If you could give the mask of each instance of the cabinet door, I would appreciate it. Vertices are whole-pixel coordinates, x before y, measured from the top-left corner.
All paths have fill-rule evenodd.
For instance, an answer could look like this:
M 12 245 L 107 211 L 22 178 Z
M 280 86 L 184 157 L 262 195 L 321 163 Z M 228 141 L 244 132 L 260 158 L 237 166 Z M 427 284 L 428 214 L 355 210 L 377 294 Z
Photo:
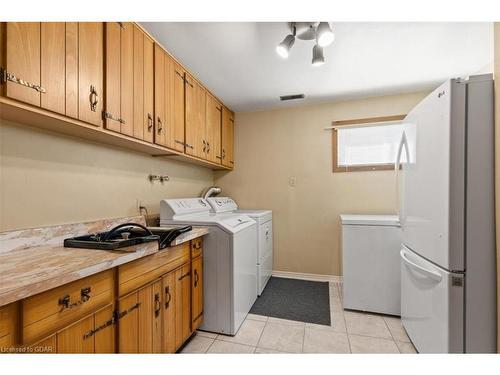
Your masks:
M 118 304 L 119 311 L 118 330 L 118 347 L 119 353 L 139 353 L 138 336 L 139 338 L 139 327 L 138 320 L 140 304 L 139 304 L 137 291 L 130 294 L 119 299 Z
M 79 83 L 78 72 L 78 36 L 79 24 L 76 22 L 69 22 L 65 24 L 65 115 L 76 119 L 78 118 L 79 92 L 78 87 Z
M 227 108 L 223 107 L 222 120 L 222 151 L 221 149 L 222 164 L 228 167 L 234 168 L 233 144 L 234 130 L 234 115 Z
M 190 76 L 186 74 L 186 114 L 185 139 L 186 154 L 192 155 L 200 158 L 205 159 L 206 155 L 205 122 L 206 103 L 205 90 Z
M 120 132 L 127 135 L 132 136 L 134 132 L 134 128 L 133 124 L 134 118 L 134 38 L 134 28 L 132 23 L 121 23 L 120 71 L 120 117 L 121 121 Z
M 173 115 L 173 139 L 174 141 L 173 148 L 178 151 L 184 151 L 185 135 L 185 85 L 184 80 L 185 72 L 180 65 L 174 62 L 172 66 L 173 72 L 173 109 L 172 107 Z
M 192 260 L 192 283 L 191 288 L 192 292 L 191 297 L 191 309 L 192 331 L 196 330 L 201 324 L 203 320 L 203 269 L 202 256 L 198 256 L 198 257 Z
M 36 106 L 40 106 L 41 94 L 36 88 L 41 86 L 40 57 L 40 52 L 41 28 L 40 23 L 30 22 L 7 22 L 6 29 L 6 64 L 5 69 L 12 79 L 16 78 L 26 82 L 26 86 L 7 79 L 5 95 L 9 97 Z
M 155 93 L 154 97 L 155 121 L 155 128 L 154 141 L 156 144 L 163 145 L 165 144 L 164 128 L 165 120 L 165 76 L 165 52 L 159 46 L 155 44 L 154 51 L 154 91 Z
M 143 80 L 143 125 L 144 129 L 143 133 L 144 135 L 143 139 L 149 142 L 153 142 L 154 134 L 154 100 L 153 102 L 154 94 L 154 42 L 148 37 L 144 33 L 143 40 L 144 75 Z
M 176 325 L 175 314 L 176 309 L 175 278 L 176 272 L 173 271 L 162 277 L 163 305 L 163 351 L 167 353 L 174 353 L 176 350 L 175 323 Z
M 133 89 L 133 137 L 140 139 L 144 139 L 144 101 L 144 34 L 135 24 L 133 27 Z
M 161 280 L 159 280 L 119 299 L 119 351 L 121 353 L 147 353 L 160 352 L 161 348 Z
M 86 336 L 87 333 L 92 331 L 94 327 L 94 316 L 91 315 L 62 330 L 57 333 L 57 353 L 94 353 L 94 340 L 93 336 Z
M 94 353 L 115 353 L 115 324 L 111 324 L 114 312 L 114 305 L 110 305 L 103 309 L 102 309 L 94 314 L 94 318 L 95 322 L 94 327 L 95 332 L 94 337 Z
M 121 104 L 121 72 L 120 68 L 121 52 L 121 28 L 119 22 L 108 22 L 105 24 L 106 34 L 106 88 L 105 127 L 110 130 L 120 132 L 121 128 L 120 122 L 121 110 L 120 112 Z
M 215 163 L 221 163 L 221 137 L 222 115 L 222 105 L 213 97 L 207 93 L 206 108 L 206 159 Z
M 79 73 L 79 119 L 97 126 L 102 126 L 103 92 L 103 24 L 99 22 L 81 22 L 79 25 L 78 51 L 79 59 L 78 69 Z
M 41 85 L 46 91 L 41 96 L 41 107 L 65 115 L 65 86 L 66 74 L 65 70 L 66 66 L 66 28 L 64 22 L 41 22 L 41 61 L 40 65 L 41 73 Z
M 164 109 L 165 113 L 164 132 L 164 145 L 170 148 L 174 148 L 174 132 L 173 121 L 174 115 L 173 111 L 174 93 L 174 81 L 173 77 L 174 73 L 173 62 L 172 58 L 166 53 L 164 53 Z
M 176 348 L 179 348 L 191 334 L 191 303 L 190 296 L 191 280 L 190 263 L 176 270 L 175 279 L 176 284 L 175 289 L 175 297 L 176 301 L 175 308 L 175 314 Z

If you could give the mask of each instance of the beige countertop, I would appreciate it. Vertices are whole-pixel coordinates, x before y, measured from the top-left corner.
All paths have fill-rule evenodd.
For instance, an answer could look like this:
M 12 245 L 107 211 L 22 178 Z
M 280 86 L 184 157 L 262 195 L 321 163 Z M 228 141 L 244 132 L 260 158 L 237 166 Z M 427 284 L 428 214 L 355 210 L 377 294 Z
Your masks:
M 101 250 L 74 248 L 66 248 L 54 237 L 63 238 L 90 232 L 89 227 L 93 229 L 104 230 L 126 220 L 118 219 L 116 221 L 105 221 L 54 227 L 41 228 L 0 233 L 0 241 L 3 245 L 0 249 L 0 306 L 29 297 L 76 280 L 101 272 L 160 251 L 169 251 L 169 248 L 159 250 L 157 242 L 144 243 L 119 250 Z M 210 230 L 205 227 L 198 227 L 178 237 L 171 245 L 175 246 L 207 234 Z M 34 240 L 34 236 L 40 237 L 38 241 Z

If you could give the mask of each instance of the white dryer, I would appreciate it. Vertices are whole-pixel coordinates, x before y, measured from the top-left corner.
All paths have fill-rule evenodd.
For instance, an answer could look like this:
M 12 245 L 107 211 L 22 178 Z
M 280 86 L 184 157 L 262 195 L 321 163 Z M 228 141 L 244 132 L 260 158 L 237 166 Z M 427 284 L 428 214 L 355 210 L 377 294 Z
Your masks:
M 257 294 L 260 296 L 267 283 L 271 276 L 273 267 L 273 235 L 272 210 L 244 210 L 238 209 L 238 206 L 234 200 L 228 197 L 211 197 L 206 199 L 212 208 L 211 212 L 218 214 L 227 214 L 227 213 L 247 215 L 257 222 L 257 256 L 256 260 L 257 276 L 257 284 L 256 282 Z
M 255 267 L 255 260 L 257 256 L 257 226 L 255 221 L 247 215 L 239 214 L 216 215 L 210 212 L 210 205 L 202 198 L 187 198 L 185 199 L 165 199 L 160 202 L 160 225 L 187 224 L 194 226 L 206 226 L 210 228 L 209 234 L 204 237 L 204 258 L 203 262 L 204 280 L 204 321 L 199 329 L 230 335 L 235 335 L 258 296 L 256 291 L 257 273 Z

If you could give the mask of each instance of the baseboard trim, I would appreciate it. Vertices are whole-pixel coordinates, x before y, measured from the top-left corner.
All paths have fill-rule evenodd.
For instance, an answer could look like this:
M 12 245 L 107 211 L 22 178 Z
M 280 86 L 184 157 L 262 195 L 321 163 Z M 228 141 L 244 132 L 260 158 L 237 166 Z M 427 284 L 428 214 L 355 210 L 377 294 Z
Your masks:
M 300 273 L 284 271 L 273 271 L 271 276 L 286 278 L 314 281 L 333 282 L 342 283 L 342 276 L 326 275 L 320 274 Z

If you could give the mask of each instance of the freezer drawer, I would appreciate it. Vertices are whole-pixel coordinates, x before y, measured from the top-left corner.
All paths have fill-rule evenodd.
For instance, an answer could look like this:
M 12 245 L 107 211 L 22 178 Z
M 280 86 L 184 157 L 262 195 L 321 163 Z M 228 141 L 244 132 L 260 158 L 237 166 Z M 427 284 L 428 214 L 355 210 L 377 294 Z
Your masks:
M 410 250 L 403 245 L 400 252 L 401 268 L 401 316 L 403 325 L 417 350 L 421 353 L 460 353 L 464 351 L 464 334 L 463 330 L 464 318 L 464 274 L 452 273 L 434 265 Z

